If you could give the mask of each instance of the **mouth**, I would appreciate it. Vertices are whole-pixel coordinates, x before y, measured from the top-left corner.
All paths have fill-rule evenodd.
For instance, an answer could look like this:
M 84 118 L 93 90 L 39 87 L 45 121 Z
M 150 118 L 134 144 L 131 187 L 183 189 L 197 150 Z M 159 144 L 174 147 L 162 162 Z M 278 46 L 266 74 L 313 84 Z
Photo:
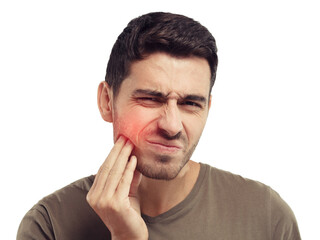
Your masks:
M 159 142 L 150 141 L 146 141 L 149 147 L 150 147 L 156 151 L 158 152 L 169 153 L 175 153 L 181 150 L 182 148 L 182 147 L 178 145 L 165 143 Z

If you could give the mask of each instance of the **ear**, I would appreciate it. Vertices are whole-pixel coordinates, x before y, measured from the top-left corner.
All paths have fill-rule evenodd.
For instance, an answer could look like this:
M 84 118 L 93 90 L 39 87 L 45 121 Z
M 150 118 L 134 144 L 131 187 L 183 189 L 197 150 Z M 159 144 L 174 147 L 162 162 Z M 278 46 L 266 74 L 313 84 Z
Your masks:
M 112 90 L 109 86 L 105 81 L 104 81 L 100 83 L 98 89 L 97 101 L 99 110 L 102 117 L 105 121 L 109 122 L 113 122 L 112 109 Z
M 211 106 L 212 95 L 210 93 L 208 105 L 208 110 L 210 110 Z

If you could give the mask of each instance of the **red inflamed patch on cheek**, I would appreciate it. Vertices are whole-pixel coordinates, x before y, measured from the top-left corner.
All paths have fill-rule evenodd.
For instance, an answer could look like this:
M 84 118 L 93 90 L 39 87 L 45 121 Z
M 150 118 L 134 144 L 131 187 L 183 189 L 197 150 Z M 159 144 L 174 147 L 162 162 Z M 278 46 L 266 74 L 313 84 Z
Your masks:
M 117 140 L 120 135 L 122 135 L 128 138 L 136 145 L 139 139 L 139 137 L 141 133 L 145 126 L 145 122 L 143 121 L 144 119 L 140 116 L 136 114 L 126 114 L 126 115 L 119 118 L 114 122 L 114 126 L 115 136 Z

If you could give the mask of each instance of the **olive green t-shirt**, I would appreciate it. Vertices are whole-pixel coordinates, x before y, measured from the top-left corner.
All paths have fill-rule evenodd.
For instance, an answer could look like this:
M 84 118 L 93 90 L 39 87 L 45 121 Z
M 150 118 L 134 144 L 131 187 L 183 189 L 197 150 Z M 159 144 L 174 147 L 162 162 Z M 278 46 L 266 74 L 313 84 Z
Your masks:
M 204 239 L 227 240 L 297 240 L 301 239 L 295 217 L 289 206 L 282 200 L 278 194 L 269 187 L 261 183 L 247 179 L 237 175 L 211 167 L 205 164 L 201 164 L 200 173 L 193 189 L 183 201 L 168 211 L 156 217 L 142 216 L 147 225 L 149 233 L 149 240 L 182 240 L 191 239 L 200 240 Z M 79 240 L 104 240 L 111 239 L 109 231 L 86 201 L 86 196 L 94 180 L 94 175 L 77 181 L 46 197 L 37 203 L 25 216 L 20 225 L 17 236 L 17 240 L 40 240 L 45 239 L 68 240 L 72 239 Z

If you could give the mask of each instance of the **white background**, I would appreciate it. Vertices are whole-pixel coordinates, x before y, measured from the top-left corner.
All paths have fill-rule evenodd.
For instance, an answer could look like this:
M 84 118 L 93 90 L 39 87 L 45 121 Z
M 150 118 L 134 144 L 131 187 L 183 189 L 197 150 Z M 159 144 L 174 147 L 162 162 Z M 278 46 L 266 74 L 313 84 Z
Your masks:
M 263 182 L 276 190 L 292 208 L 299 223 L 301 234 L 304 239 L 314 239 L 318 237 L 320 196 L 319 191 L 320 129 L 319 58 L 320 54 L 319 7 L 312 0 L 288 1 L 278 0 L 260 1 L 256 0 L 182 1 L 111 1 L 56 0 L 52 1 L 12 1 L 0 3 L 1 42 L 0 47 L 0 162 L 1 180 L 0 239 L 15 239 L 17 228 L 24 214 L 41 198 L 73 181 L 96 172 L 112 146 L 112 127 L 101 119 L 96 104 L 96 95 L 99 82 L 103 80 L 110 50 L 117 36 L 131 19 L 149 11 L 166 11 L 184 14 L 198 20 L 210 30 L 216 39 L 219 51 L 219 64 L 217 78 L 213 91 L 213 104 L 204 133 L 193 159 Z

